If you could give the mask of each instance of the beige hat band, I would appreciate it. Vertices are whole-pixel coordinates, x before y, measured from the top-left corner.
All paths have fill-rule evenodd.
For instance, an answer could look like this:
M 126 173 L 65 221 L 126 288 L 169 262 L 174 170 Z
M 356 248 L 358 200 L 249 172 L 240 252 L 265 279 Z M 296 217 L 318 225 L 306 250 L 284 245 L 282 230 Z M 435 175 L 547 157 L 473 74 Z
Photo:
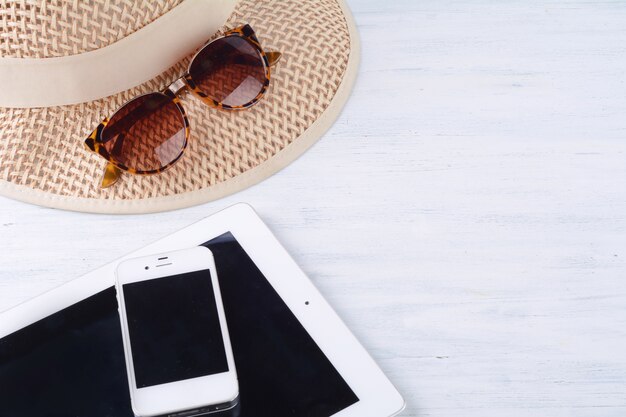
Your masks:
M 13 108 L 36 108 L 78 104 L 100 99 L 128 90 L 156 77 L 191 53 L 220 29 L 234 10 L 237 0 L 187 0 L 149 24 L 113 44 L 96 50 L 69 56 L 39 59 L 27 58 L 0 58 L 0 107 Z

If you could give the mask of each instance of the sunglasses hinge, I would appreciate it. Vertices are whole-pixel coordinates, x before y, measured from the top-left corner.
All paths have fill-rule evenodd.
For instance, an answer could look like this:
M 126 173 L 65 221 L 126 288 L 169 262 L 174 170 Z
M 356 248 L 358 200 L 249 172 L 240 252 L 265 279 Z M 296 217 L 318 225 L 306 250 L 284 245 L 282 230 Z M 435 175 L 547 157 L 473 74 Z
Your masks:
M 173 93 L 175 95 L 176 95 L 182 90 L 187 87 L 184 77 L 181 77 L 170 84 L 166 89 Z

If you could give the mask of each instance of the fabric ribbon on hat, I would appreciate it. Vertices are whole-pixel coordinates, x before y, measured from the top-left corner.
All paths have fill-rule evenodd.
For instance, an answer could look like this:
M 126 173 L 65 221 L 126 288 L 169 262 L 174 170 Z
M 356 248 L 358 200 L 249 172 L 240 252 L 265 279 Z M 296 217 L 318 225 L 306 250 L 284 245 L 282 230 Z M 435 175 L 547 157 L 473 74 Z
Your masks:
M 0 57 L 0 107 L 13 108 L 36 108 L 78 104 L 107 97 L 137 86 L 159 75 L 191 53 L 209 39 L 226 21 L 236 5 L 236 0 L 187 0 L 154 21 L 119 41 L 99 49 L 75 55 L 38 59 Z

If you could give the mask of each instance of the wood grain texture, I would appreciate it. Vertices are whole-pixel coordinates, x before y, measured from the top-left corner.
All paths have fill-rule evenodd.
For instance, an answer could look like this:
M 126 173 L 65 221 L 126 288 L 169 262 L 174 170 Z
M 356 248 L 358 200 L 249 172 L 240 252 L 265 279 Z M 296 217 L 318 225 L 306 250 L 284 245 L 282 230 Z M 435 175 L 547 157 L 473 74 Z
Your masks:
M 362 36 L 363 62 L 354 94 L 338 122 L 316 146 L 285 170 L 257 186 L 217 202 L 176 212 L 139 216 L 100 216 L 62 212 L 0 199 L 0 309 L 6 309 L 240 200 L 253 205 L 406 397 L 408 404 L 405 416 L 477 416 L 624 417 L 626 411 L 626 3 L 573 1 L 395 1 L 350 0 Z

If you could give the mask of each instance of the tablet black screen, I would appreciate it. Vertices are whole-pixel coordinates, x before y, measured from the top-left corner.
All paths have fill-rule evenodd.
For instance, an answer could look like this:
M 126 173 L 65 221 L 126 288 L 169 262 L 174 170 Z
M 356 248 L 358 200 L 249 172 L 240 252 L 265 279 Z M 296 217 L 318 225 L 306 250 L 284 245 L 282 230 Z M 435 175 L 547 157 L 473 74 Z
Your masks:
M 212 415 L 222 417 L 328 417 L 359 401 L 354 393 L 231 234 L 227 233 L 204 244 L 214 253 L 240 385 L 240 404 L 233 410 Z M 0 417 L 132 417 L 114 288 L 109 288 L 0 340 Z

